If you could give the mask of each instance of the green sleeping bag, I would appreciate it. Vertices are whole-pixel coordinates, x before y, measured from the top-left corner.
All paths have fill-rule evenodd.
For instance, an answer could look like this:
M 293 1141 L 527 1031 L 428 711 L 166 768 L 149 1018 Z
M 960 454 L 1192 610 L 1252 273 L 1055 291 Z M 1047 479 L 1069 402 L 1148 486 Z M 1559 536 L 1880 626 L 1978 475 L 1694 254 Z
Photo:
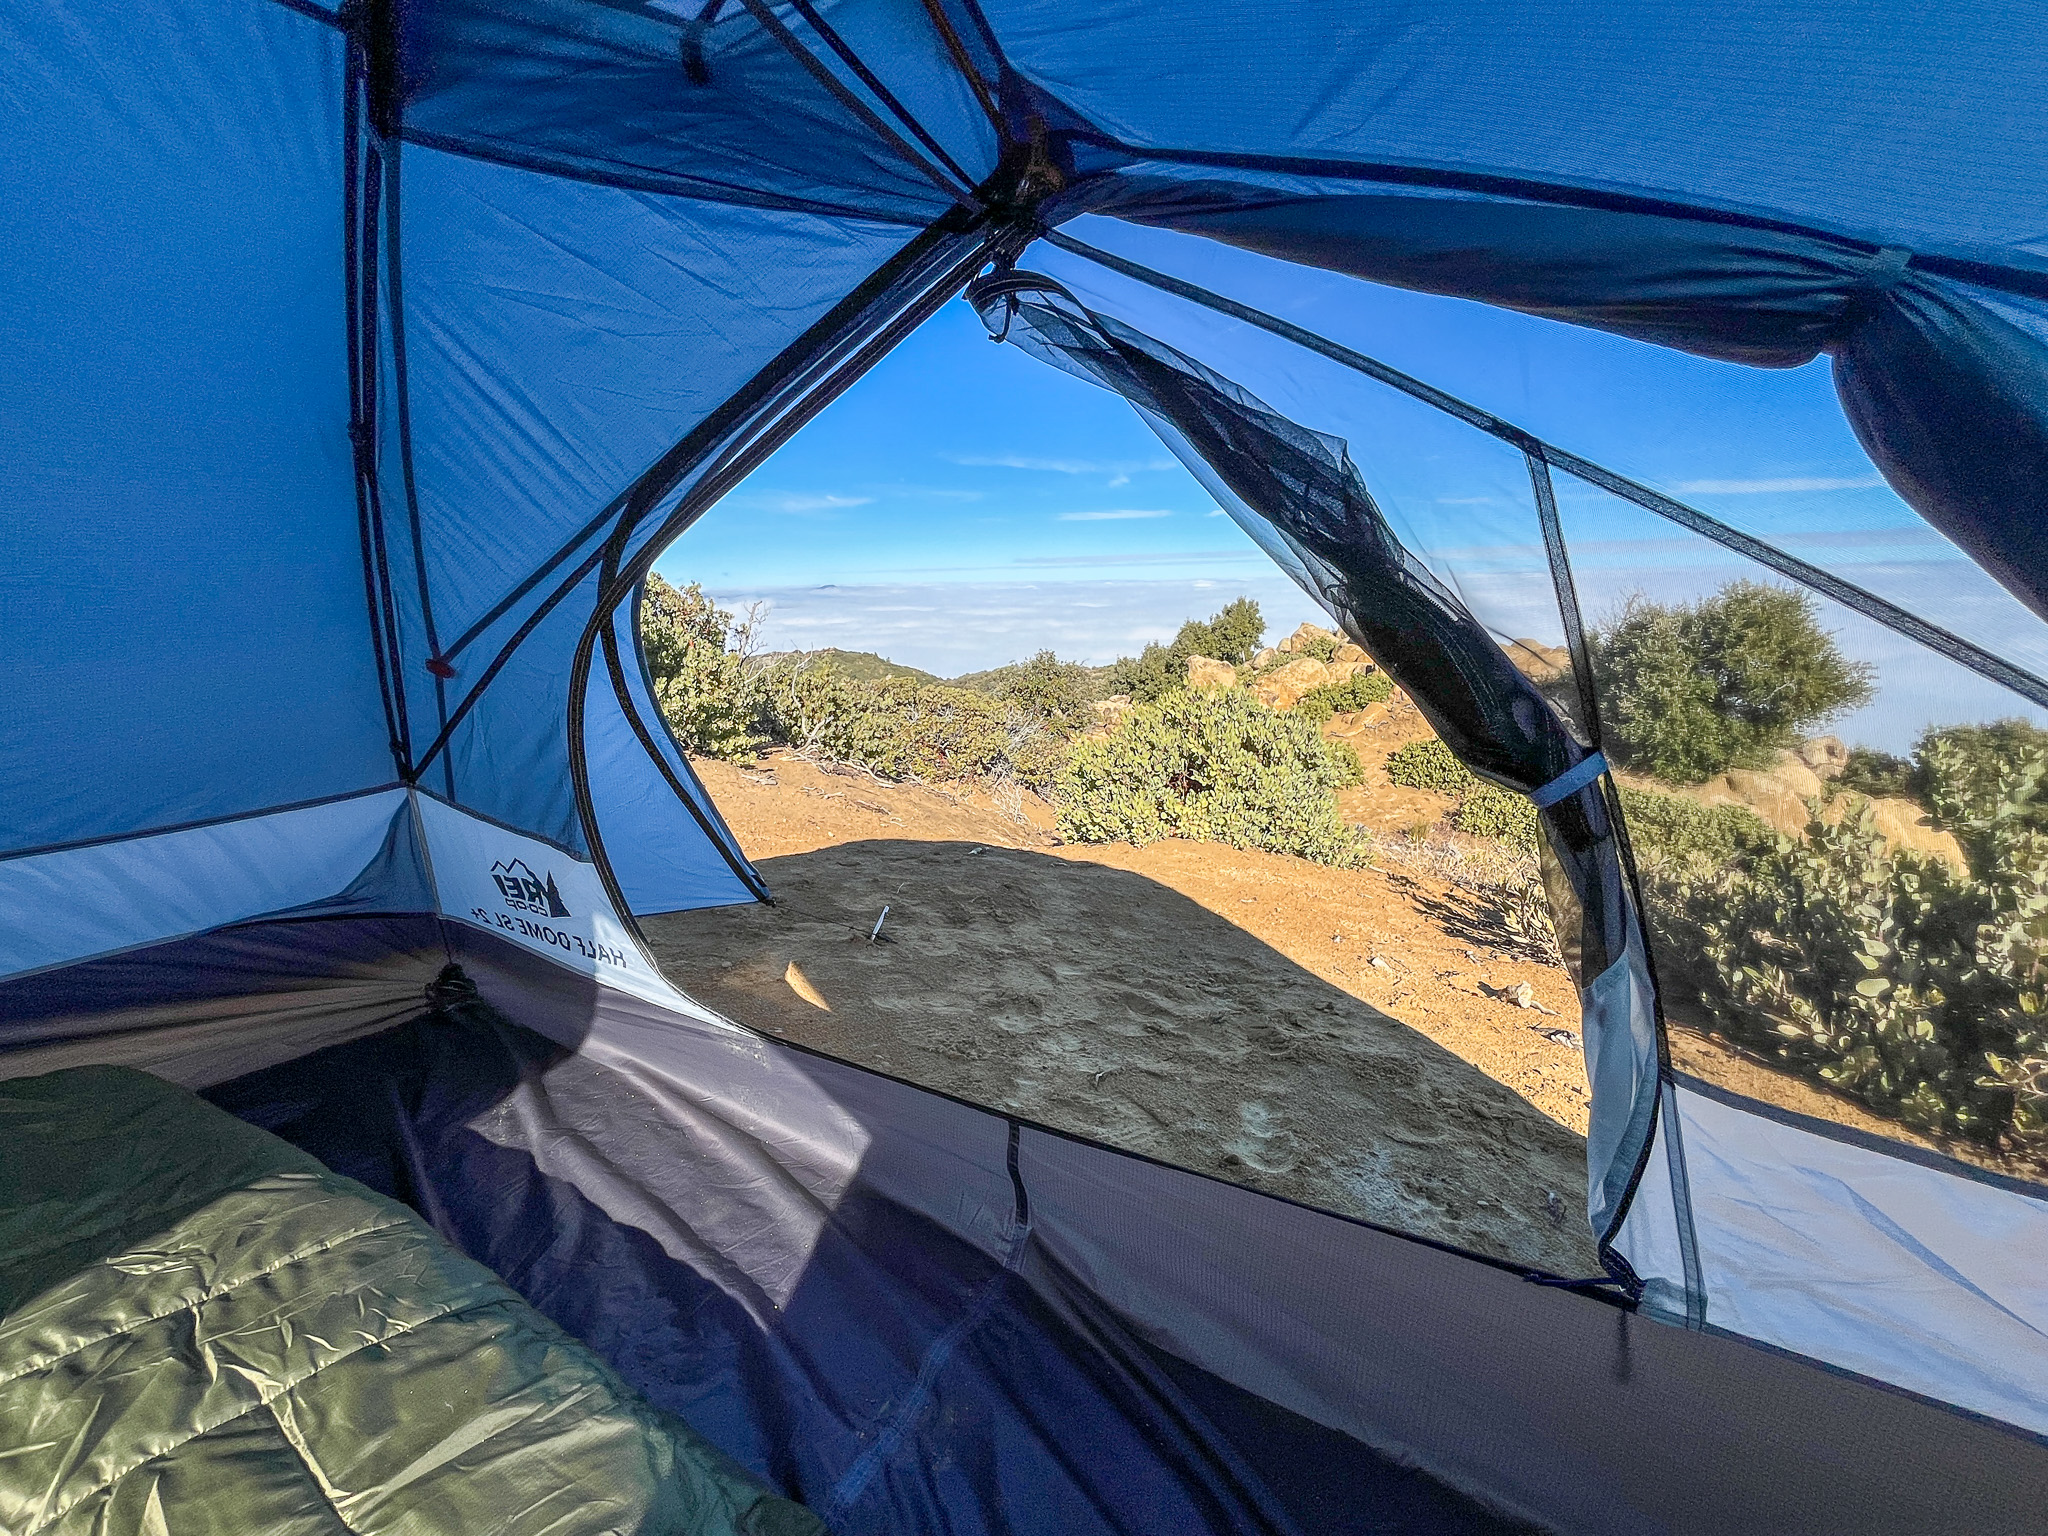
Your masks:
M 672 1533 L 814 1536 L 824 1528 L 804 1508 L 778 1498 L 676 1419 L 644 1402 L 587 1349 L 540 1316 L 490 1271 L 455 1252 L 410 1212 L 183 1090 L 133 1070 L 90 1067 L 0 1083 L 0 1532 L 8 1536 L 245 1536 Z

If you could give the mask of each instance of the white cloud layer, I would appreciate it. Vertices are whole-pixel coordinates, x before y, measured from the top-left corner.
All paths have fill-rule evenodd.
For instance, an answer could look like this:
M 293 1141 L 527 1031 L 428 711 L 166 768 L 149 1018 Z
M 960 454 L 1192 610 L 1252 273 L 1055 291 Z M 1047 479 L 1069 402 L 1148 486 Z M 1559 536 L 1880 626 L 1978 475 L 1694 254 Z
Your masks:
M 1712 479 L 1681 482 L 1675 488 L 1681 494 L 1744 495 L 1832 491 L 1879 488 L 1887 484 L 1880 475 L 1872 474 L 1855 477 L 1800 477 L 1720 480 Z
M 1155 580 L 1062 580 L 719 590 L 718 602 L 733 609 L 757 600 L 767 603 L 761 644 L 771 650 L 835 647 L 876 653 L 948 678 L 1026 658 L 1045 647 L 1064 657 L 1099 664 L 1136 651 L 1150 640 L 1169 640 L 1187 618 L 1206 617 L 1240 594 L 1257 598 L 1268 622 L 1269 639 L 1284 635 L 1305 619 L 1328 624 L 1328 616 L 1284 576 L 1268 567 L 1243 578 Z

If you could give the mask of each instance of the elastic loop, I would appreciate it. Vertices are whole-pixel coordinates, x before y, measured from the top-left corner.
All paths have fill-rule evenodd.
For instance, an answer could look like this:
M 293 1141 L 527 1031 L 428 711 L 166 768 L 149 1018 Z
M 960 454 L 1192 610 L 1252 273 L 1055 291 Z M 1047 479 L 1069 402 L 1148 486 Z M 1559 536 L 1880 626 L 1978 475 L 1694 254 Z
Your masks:
M 1596 751 L 1550 782 L 1531 792 L 1529 797 L 1538 809 L 1550 807 L 1592 783 L 1606 771 L 1608 766 L 1603 754 Z

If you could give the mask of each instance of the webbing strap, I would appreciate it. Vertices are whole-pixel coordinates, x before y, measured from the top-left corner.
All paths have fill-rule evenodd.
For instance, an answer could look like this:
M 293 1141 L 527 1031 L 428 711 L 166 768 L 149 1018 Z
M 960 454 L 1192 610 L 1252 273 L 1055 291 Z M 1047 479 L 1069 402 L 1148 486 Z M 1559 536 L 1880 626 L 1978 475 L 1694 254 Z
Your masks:
M 1608 765 L 1603 753 L 1595 751 L 1571 768 L 1548 783 L 1531 792 L 1530 798 L 1538 809 L 1554 805 L 1592 783 L 1607 771 Z

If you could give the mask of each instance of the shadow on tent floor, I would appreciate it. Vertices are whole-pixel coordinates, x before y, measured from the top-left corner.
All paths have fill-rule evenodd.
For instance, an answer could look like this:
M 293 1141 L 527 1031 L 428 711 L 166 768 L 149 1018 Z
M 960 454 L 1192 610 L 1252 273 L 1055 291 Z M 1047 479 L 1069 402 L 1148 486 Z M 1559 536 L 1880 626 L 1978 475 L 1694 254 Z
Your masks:
M 1222 880 L 1188 888 L 1152 874 L 1045 851 L 895 837 L 862 839 L 759 861 L 777 900 L 643 918 L 648 943 L 665 971 L 687 994 L 756 1029 L 965 1100 L 1194 1171 L 1515 1263 L 1575 1276 L 1601 1272 L 1584 1214 L 1584 1140 L 1522 1093 L 1531 1068 L 1585 1091 L 1582 1050 L 1541 1033 L 1577 1018 L 1526 1011 L 1472 991 L 1482 979 L 1513 980 L 1517 967 L 1469 962 L 1399 895 L 1390 910 L 1385 877 L 1211 845 L 1177 845 Z M 1272 942 L 1283 920 L 1369 977 L 1399 977 L 1384 1008 L 1311 969 Z M 1457 964 L 1467 993 L 1401 987 Z M 794 960 L 832 1011 L 804 1001 L 783 978 Z M 1256 901 L 1268 936 L 1225 914 L 1252 913 Z M 1464 1057 L 1425 1031 L 1424 1022 L 1473 1051 Z M 1392 967 L 1368 971 L 1367 956 L 1383 948 Z M 884 943 L 866 942 L 885 902 Z M 1433 943 L 1410 947 L 1425 927 Z
M 991 1255 L 856 1183 L 832 1212 L 795 1288 L 778 1308 L 708 1251 L 685 1263 L 639 1227 L 615 1221 L 523 1150 L 486 1139 L 468 1123 L 565 1058 L 563 1048 L 472 1004 L 446 1022 L 415 1021 L 217 1086 L 206 1096 L 421 1212 L 449 1240 L 505 1277 L 548 1317 L 595 1348 L 636 1387 L 789 1495 L 812 1505 L 838 1533 L 996 1533 L 1491 1532 L 1515 1528 L 1416 1471 L 1150 1347 L 1076 1284 L 1054 1305 Z

